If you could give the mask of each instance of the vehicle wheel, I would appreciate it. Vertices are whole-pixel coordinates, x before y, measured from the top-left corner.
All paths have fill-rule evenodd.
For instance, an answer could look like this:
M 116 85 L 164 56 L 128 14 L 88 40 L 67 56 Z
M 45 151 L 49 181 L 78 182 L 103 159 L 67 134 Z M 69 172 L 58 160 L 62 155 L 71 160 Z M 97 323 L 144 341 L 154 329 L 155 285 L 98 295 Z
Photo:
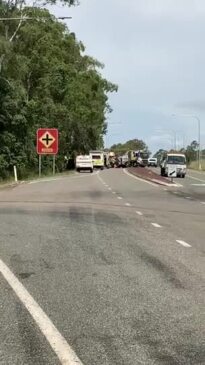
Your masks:
M 183 173 L 182 178 L 185 178 L 185 174 L 184 175 Z
M 161 169 L 161 176 L 164 176 L 164 169 Z
M 101 170 L 104 170 L 104 167 L 102 165 Z
M 93 173 L 93 169 L 90 169 L 90 173 Z

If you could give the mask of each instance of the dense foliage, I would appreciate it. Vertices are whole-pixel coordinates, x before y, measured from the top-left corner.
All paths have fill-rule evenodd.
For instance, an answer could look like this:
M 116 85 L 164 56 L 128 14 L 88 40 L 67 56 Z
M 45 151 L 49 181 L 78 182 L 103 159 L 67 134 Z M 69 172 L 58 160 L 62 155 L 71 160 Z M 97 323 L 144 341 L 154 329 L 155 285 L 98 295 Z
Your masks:
M 136 151 L 139 150 L 143 150 L 148 151 L 148 148 L 144 141 L 137 139 L 132 139 L 134 140 L 130 140 L 124 143 L 120 143 L 112 145 L 110 149 L 112 151 L 119 154 L 125 154 L 127 151 L 132 150 Z
M 65 25 L 60 22 L 46 10 L 36 7 L 25 7 L 21 9 L 19 4 L 8 2 L 0 2 L 0 17 L 17 17 L 26 16 L 34 19 L 23 21 L 19 20 L 5 21 L 0 21 L 0 179 L 9 176 L 15 163 L 22 176 L 37 169 L 38 163 L 35 147 L 36 130 L 40 127 L 58 127 L 60 135 L 60 149 L 57 161 L 59 170 L 65 155 L 82 152 L 101 147 L 103 143 L 103 136 L 106 131 L 106 114 L 111 111 L 107 94 L 117 90 L 116 86 L 102 77 L 99 71 L 102 66 L 98 61 L 86 55 L 84 45 L 76 40 L 75 34 L 70 32 Z M 76 4 L 78 1 L 68 0 L 64 2 L 70 5 Z M 48 163 L 49 159 L 44 159 L 44 164 Z

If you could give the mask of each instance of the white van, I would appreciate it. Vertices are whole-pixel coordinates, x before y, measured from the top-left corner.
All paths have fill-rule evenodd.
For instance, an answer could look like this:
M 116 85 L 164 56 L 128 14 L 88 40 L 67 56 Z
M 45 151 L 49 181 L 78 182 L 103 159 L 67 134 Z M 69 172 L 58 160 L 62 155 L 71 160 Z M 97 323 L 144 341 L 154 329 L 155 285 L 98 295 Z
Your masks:
M 86 171 L 86 170 L 91 172 L 92 174 L 93 170 L 93 166 L 92 157 L 89 155 L 80 155 L 76 157 L 76 171 L 80 172 L 81 171 Z
M 168 153 L 161 163 L 161 176 L 168 176 L 168 173 L 169 167 L 175 167 L 177 177 L 180 177 L 185 178 L 186 174 L 187 167 L 186 164 L 186 157 L 184 154 L 172 153 Z
M 104 152 L 102 151 L 90 151 L 90 155 L 92 159 L 94 169 L 95 168 L 100 168 L 102 171 L 104 168 Z

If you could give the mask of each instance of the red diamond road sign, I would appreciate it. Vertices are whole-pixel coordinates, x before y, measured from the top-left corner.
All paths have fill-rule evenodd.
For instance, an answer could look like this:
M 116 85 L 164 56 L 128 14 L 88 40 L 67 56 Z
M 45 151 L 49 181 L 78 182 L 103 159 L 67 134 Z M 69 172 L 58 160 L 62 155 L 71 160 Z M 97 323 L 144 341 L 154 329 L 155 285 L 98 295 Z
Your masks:
M 39 155 L 48 154 L 54 155 L 58 153 L 58 129 L 52 128 L 41 128 L 37 130 L 37 152 Z

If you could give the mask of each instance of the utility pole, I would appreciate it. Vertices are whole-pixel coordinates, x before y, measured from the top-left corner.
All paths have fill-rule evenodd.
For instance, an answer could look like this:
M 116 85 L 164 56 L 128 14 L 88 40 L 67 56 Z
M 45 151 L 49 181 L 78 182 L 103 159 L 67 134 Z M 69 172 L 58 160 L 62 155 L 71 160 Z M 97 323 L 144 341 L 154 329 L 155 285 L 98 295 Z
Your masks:
M 180 115 L 176 114 L 172 114 L 172 116 L 186 117 L 193 118 L 197 121 L 198 129 L 198 169 L 201 170 L 201 122 L 199 117 L 195 115 L 189 114 L 184 114 Z

